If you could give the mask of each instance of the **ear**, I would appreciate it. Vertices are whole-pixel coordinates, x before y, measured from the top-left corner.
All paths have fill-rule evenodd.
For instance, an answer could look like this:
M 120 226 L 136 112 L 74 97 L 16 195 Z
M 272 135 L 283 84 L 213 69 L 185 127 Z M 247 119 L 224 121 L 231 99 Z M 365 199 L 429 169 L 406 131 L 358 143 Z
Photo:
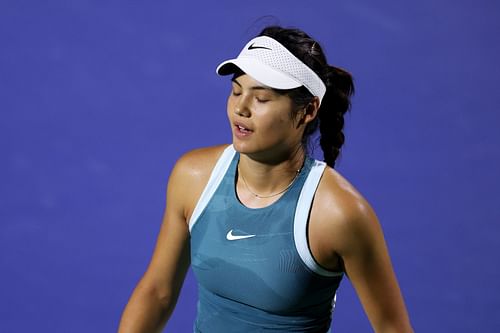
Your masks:
M 320 102 L 318 97 L 316 95 L 311 102 L 304 107 L 304 112 L 302 118 L 302 122 L 306 124 L 314 120 L 317 116 L 318 111 L 320 106 Z

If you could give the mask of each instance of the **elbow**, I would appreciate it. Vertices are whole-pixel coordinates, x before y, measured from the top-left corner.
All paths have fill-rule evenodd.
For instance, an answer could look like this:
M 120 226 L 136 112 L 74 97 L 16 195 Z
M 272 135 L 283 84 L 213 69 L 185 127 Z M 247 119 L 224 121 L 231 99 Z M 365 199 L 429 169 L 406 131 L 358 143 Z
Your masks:
M 153 283 L 149 282 L 143 280 L 138 284 L 136 292 L 140 295 L 139 297 L 145 300 L 150 304 L 154 304 L 162 310 L 160 311 L 167 313 L 171 312 L 175 305 L 178 295 L 176 295 L 170 290 L 168 288 L 160 287 Z

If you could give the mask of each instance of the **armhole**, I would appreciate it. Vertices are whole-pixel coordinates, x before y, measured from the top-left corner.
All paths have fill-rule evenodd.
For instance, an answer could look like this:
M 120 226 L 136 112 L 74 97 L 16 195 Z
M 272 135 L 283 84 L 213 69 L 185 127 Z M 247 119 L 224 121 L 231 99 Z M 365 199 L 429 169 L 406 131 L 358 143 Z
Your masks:
M 234 149 L 232 145 L 229 145 L 223 152 L 219 158 L 211 173 L 209 180 L 202 193 L 194 209 L 189 221 L 189 231 L 191 231 L 194 225 L 212 197 L 218 187 L 231 163 L 236 151 Z
M 326 163 L 315 160 L 312 166 L 309 174 L 304 184 L 299 197 L 295 213 L 294 222 L 294 240 L 296 248 L 300 257 L 306 266 L 312 271 L 319 275 L 327 277 L 334 277 L 342 275 L 342 273 L 330 271 L 320 266 L 313 257 L 308 244 L 307 230 L 309 217 L 313 199 L 321 178 L 326 167 Z

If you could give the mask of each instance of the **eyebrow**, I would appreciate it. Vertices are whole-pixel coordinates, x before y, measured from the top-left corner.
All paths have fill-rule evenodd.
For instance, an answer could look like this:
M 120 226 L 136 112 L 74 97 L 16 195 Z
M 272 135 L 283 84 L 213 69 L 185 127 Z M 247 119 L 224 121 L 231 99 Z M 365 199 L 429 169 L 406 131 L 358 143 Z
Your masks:
M 257 85 L 258 86 L 253 86 L 249 87 L 249 89 L 254 90 L 263 90 L 272 91 L 273 93 L 273 89 L 269 87 L 265 86 L 261 86 Z M 233 78 L 231 81 L 238 85 L 240 87 L 242 87 L 242 85 L 238 82 L 236 78 Z

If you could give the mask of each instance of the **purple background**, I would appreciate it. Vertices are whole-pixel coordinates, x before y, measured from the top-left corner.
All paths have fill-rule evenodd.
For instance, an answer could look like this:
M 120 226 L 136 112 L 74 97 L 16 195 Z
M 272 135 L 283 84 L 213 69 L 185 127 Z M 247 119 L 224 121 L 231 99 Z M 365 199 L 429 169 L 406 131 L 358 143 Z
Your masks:
M 0 332 L 114 332 L 126 301 L 149 261 L 162 216 L 167 178 L 177 157 L 195 147 L 230 142 L 230 133 L 225 116 L 225 101 L 229 87 L 228 79 L 215 76 L 215 65 L 238 52 L 267 22 L 300 27 L 322 42 L 331 62 L 352 71 L 358 88 L 346 126 L 347 141 L 338 169 L 367 197 L 379 215 L 414 326 L 417 332 L 500 332 L 500 255 L 500 148 L 500 64 L 500 4 L 495 0 L 349 1 L 81 1 L 43 1 L 3 0 L 0 9 Z M 347 279 L 339 290 L 333 332 L 369 332 L 369 324 Z M 190 332 L 195 313 L 196 287 L 190 274 L 167 332 Z

